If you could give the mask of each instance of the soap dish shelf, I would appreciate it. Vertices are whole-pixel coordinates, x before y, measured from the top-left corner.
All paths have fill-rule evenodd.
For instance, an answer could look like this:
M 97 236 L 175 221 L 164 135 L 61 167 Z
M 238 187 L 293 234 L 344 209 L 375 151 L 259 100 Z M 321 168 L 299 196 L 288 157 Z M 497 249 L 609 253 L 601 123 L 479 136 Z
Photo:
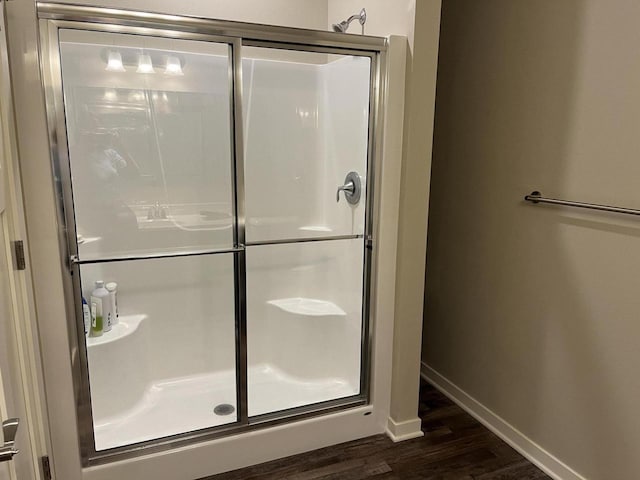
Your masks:
M 134 334 L 138 329 L 147 316 L 146 314 L 138 314 L 136 315 L 132 315 L 120 316 L 119 321 L 109 332 L 105 332 L 102 336 L 97 337 L 87 336 L 87 347 L 89 348 L 112 343 Z
M 300 297 L 294 297 L 292 298 L 275 299 L 267 301 L 268 304 L 276 307 L 288 313 L 298 315 L 319 317 L 322 316 L 347 316 L 346 312 L 336 304 L 330 301 L 315 299 Z

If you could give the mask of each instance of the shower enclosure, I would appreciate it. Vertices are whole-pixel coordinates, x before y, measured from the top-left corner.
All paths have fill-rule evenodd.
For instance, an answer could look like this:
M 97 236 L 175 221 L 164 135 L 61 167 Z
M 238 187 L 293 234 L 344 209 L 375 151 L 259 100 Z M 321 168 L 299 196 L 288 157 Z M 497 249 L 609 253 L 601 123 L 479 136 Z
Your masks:
M 68 260 L 65 278 L 81 451 L 84 465 L 93 465 L 299 419 L 369 403 L 372 324 L 369 311 L 373 237 L 373 175 L 385 39 L 358 37 L 199 19 L 39 3 L 42 62 L 55 181 L 60 201 L 60 224 L 65 233 L 64 255 Z M 109 332 L 85 331 L 82 306 L 98 280 L 117 283 L 118 316 Z

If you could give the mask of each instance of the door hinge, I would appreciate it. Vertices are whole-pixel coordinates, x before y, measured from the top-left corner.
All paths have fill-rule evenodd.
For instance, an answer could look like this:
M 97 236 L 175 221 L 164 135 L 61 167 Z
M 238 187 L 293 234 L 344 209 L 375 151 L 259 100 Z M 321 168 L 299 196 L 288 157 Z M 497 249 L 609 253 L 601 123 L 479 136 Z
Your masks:
M 24 245 L 22 240 L 12 241 L 13 246 L 14 260 L 14 268 L 17 270 L 25 270 L 26 266 L 24 249 Z
M 52 480 L 50 464 L 49 457 L 47 456 L 42 456 L 41 459 L 41 463 L 43 475 L 43 480 Z

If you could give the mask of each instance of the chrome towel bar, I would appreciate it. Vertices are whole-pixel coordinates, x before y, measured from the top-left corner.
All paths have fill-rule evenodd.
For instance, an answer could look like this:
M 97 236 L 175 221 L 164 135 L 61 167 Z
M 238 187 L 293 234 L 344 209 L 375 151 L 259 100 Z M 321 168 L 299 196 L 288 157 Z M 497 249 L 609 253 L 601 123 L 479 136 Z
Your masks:
M 612 212 L 617 213 L 640 216 L 640 210 L 627 208 L 595 204 L 557 199 L 543 197 L 539 191 L 534 191 L 524 197 L 524 200 L 535 204 L 542 203 L 566 206 L 588 209 Z

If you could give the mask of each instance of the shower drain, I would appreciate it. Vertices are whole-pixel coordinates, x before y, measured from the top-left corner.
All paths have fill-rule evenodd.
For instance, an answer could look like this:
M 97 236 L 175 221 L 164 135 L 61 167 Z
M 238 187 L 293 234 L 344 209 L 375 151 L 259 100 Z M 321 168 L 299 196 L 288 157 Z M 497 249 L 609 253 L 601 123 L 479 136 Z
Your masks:
M 215 405 L 214 412 L 215 414 L 221 416 L 229 415 L 235 412 L 235 408 L 233 405 L 229 404 L 220 404 L 216 406 Z

